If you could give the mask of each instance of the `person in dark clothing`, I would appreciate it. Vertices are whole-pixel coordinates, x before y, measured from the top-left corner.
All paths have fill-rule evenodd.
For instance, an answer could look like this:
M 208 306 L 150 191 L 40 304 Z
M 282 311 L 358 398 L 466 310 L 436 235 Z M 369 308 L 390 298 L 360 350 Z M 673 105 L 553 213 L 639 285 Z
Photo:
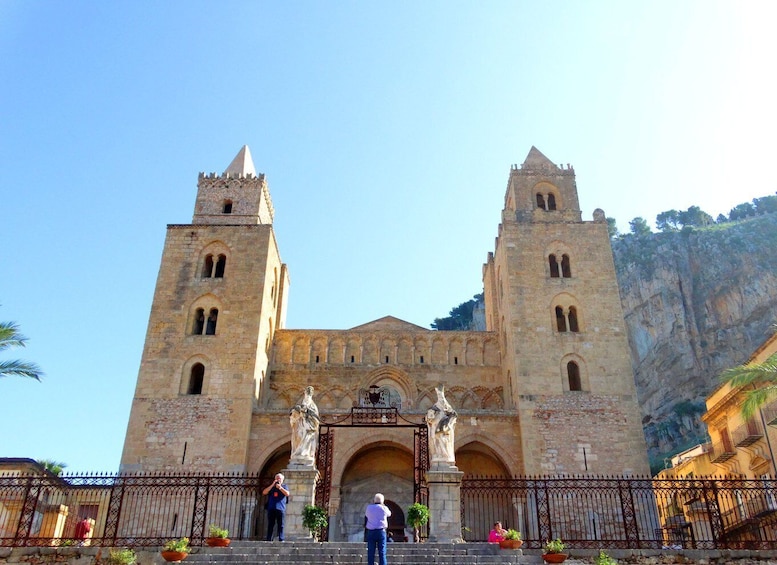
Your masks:
M 266 541 L 273 541 L 273 532 L 277 522 L 277 528 L 279 541 L 284 541 L 284 520 L 286 508 L 286 504 L 289 494 L 288 486 L 283 482 L 285 478 L 283 474 L 278 473 L 275 476 L 273 483 L 263 490 L 263 495 L 269 496 L 266 504 L 268 525 Z

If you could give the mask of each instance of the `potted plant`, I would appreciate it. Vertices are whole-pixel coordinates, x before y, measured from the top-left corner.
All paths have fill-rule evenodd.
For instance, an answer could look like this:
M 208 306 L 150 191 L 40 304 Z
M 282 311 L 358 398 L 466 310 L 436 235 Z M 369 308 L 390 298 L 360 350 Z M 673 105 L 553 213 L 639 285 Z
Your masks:
M 314 505 L 306 505 L 303 510 L 303 514 L 302 519 L 303 523 L 303 527 L 308 528 L 316 541 L 322 541 L 323 530 L 328 526 L 328 515 L 325 509 Z
M 231 541 L 229 538 L 229 530 L 218 527 L 216 524 L 210 524 L 209 529 L 209 535 L 206 539 L 206 544 L 210 547 L 228 547 Z
M 108 565 L 134 565 L 137 560 L 136 552 L 130 548 L 123 548 L 121 549 L 111 549 L 107 561 Z
M 502 540 L 500 540 L 499 544 L 502 549 L 518 549 L 522 546 L 523 542 L 521 538 L 521 533 L 513 528 L 508 528 Z
M 162 557 L 167 561 L 172 562 L 179 562 L 187 557 L 191 549 L 189 545 L 190 541 L 188 537 L 182 537 L 182 538 L 166 542 L 161 552 Z
M 559 537 L 553 540 L 547 541 L 543 549 L 542 559 L 547 563 L 562 563 L 569 556 L 563 552 L 566 546 Z
M 429 516 L 429 510 L 427 506 L 419 503 L 413 503 L 408 509 L 406 517 L 407 522 L 414 530 L 414 543 L 420 543 L 420 534 L 419 529 L 428 522 Z

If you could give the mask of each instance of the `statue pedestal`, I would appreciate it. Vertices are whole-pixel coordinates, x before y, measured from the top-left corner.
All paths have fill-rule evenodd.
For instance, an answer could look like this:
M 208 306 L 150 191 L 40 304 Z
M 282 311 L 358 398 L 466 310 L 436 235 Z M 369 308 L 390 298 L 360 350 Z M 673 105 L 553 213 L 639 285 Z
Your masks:
M 314 541 L 310 531 L 303 526 L 302 520 L 304 507 L 308 505 L 314 505 L 315 499 L 315 489 L 319 474 L 316 468 L 312 465 L 302 465 L 290 463 L 289 467 L 281 471 L 284 476 L 290 493 L 285 515 L 284 534 L 287 541 Z
M 461 528 L 461 498 L 460 491 L 463 474 L 458 468 L 447 463 L 435 462 L 426 474 L 426 481 L 429 493 L 430 528 L 428 541 L 438 543 L 463 543 Z

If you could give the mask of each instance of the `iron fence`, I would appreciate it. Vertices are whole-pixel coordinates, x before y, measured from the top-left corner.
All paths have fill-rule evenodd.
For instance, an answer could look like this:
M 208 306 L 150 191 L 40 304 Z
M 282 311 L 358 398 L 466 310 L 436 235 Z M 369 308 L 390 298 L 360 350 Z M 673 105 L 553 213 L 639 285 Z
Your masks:
M 561 538 L 570 548 L 733 549 L 777 549 L 777 482 L 773 478 L 754 480 L 726 477 L 668 480 L 644 478 L 606 477 L 575 477 L 497 478 L 479 477 L 464 479 L 461 492 L 464 539 L 472 541 L 485 541 L 494 521 L 521 531 L 527 548 L 541 548 L 547 540 Z
M 463 479 L 461 490 L 461 515 L 465 541 L 485 541 L 495 520 L 522 532 L 526 548 L 539 549 L 548 539 L 561 538 L 570 548 L 777 549 L 777 480 L 770 478 L 756 480 L 731 477 L 667 480 L 621 477 L 524 477 L 508 478 L 470 477 Z M 121 546 L 158 546 L 173 538 L 189 537 L 193 545 L 203 545 L 210 523 L 229 530 L 232 539 L 263 539 L 264 509 L 261 491 L 272 479 L 253 475 L 89 475 L 69 476 L 0 474 L 0 546 L 55 546 L 78 545 Z M 92 527 L 84 539 L 78 523 L 87 519 Z

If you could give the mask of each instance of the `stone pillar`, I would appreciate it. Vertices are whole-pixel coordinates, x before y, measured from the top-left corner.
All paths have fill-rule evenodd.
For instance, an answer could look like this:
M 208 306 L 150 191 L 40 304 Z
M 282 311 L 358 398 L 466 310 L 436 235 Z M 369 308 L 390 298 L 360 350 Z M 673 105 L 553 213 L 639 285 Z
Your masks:
M 291 541 L 313 541 L 312 535 L 308 529 L 303 526 L 302 520 L 304 506 L 315 504 L 315 487 L 320 475 L 313 465 L 299 465 L 290 463 L 289 467 L 281 471 L 285 478 L 285 482 L 288 486 L 290 494 L 285 515 L 285 523 L 284 527 L 285 539 Z
M 426 482 L 428 487 L 430 516 L 429 523 L 429 542 L 444 543 L 463 543 L 461 529 L 461 498 L 460 491 L 463 474 L 457 467 L 445 464 L 434 464 L 426 474 Z

